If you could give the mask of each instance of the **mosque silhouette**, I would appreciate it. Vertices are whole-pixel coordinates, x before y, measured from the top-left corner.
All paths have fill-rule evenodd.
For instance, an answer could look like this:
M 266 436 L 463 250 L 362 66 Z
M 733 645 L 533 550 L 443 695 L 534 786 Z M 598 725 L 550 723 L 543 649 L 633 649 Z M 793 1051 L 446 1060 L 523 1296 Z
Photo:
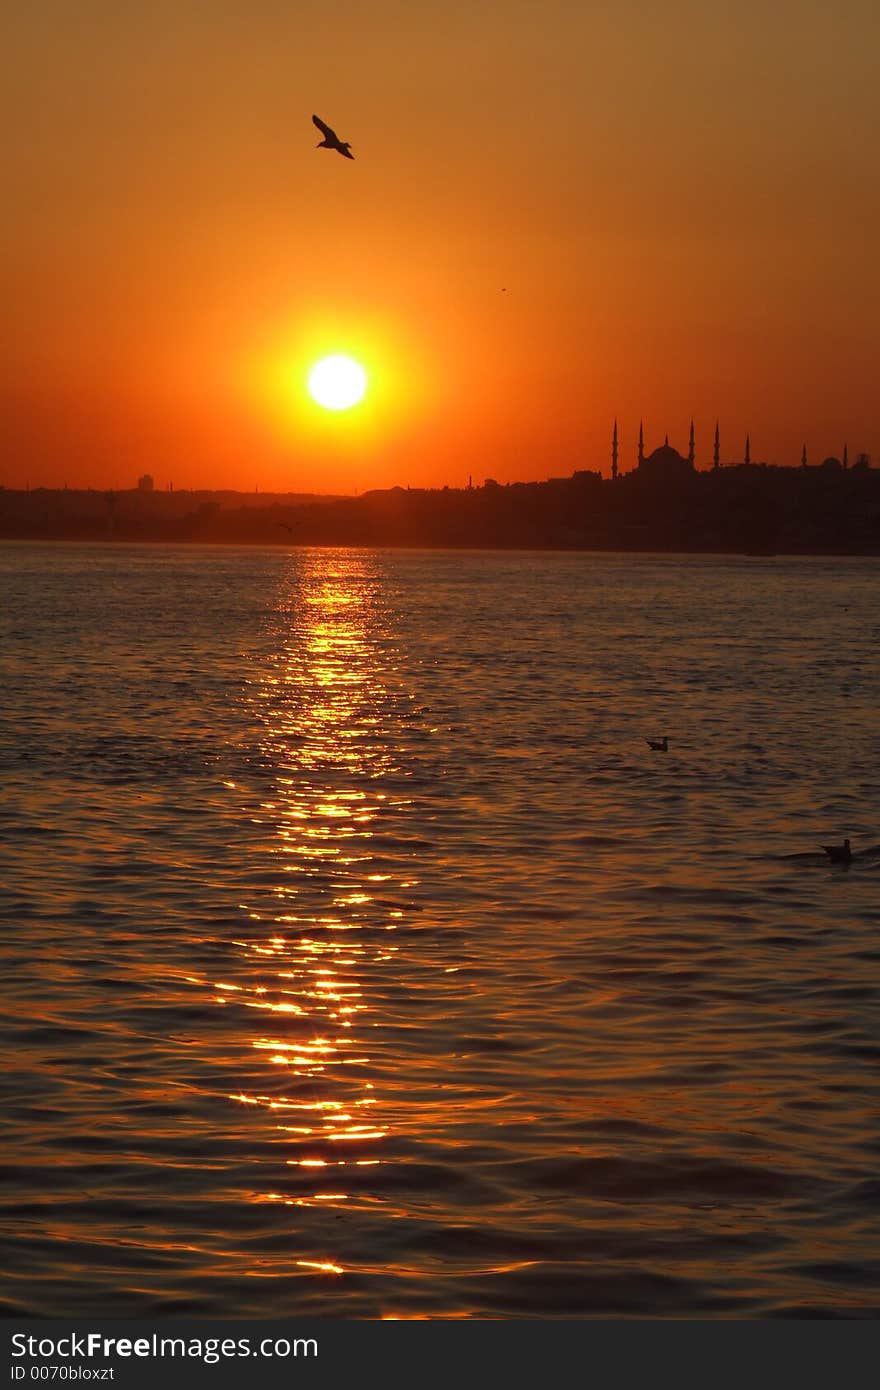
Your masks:
M 636 471 L 640 476 L 659 481 L 671 482 L 679 480 L 696 472 L 694 423 L 691 419 L 687 455 L 682 454 L 670 444 L 667 432 L 663 444 L 646 455 L 644 444 L 644 424 L 640 422 L 639 430 Z M 618 422 L 614 419 L 611 450 L 611 477 L 614 481 L 620 476 Z M 714 437 L 712 467 L 716 470 L 732 464 L 722 465 L 720 454 L 720 425 L 716 422 Z M 844 470 L 848 469 L 848 446 L 844 443 L 842 459 L 830 458 L 824 460 L 824 466 L 835 466 Z M 752 466 L 750 434 L 746 434 L 742 465 L 748 467 Z M 807 468 L 807 451 L 804 443 L 800 466 Z

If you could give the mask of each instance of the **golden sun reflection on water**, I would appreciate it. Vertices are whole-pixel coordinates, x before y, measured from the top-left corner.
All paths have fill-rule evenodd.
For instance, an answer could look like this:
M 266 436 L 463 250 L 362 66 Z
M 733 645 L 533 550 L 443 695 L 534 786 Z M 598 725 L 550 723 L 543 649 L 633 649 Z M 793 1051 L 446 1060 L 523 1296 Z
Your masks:
M 382 872 L 372 847 L 376 817 L 405 809 L 407 802 L 386 790 L 396 764 L 379 715 L 389 705 L 383 680 L 378 589 L 368 558 L 307 551 L 292 557 L 278 604 L 279 638 L 276 657 L 248 689 L 248 702 L 261 727 L 260 757 L 272 776 L 272 789 L 255 817 L 266 829 L 265 847 L 275 871 L 271 891 L 275 903 L 265 933 L 236 943 L 244 956 L 246 987 L 216 982 L 217 1002 L 235 1003 L 266 1020 L 251 1036 L 250 1048 L 265 1069 L 266 1085 L 244 1087 L 230 1098 L 272 1117 L 276 1141 L 289 1150 L 280 1160 L 291 1184 L 288 1191 L 276 1174 L 271 1191 L 255 1191 L 253 1201 L 299 1207 L 330 1208 L 352 1201 L 345 1171 L 380 1166 L 380 1158 L 365 1156 L 388 1135 L 370 1076 L 367 1017 L 376 1005 L 365 997 L 365 972 L 374 964 L 393 960 L 397 947 L 388 941 L 403 916 L 399 906 L 378 900 L 377 893 L 413 886 L 412 874 Z M 321 1257 L 294 1260 L 301 1268 L 340 1275 L 341 1266 Z M 249 920 L 263 922 L 268 914 L 248 912 Z

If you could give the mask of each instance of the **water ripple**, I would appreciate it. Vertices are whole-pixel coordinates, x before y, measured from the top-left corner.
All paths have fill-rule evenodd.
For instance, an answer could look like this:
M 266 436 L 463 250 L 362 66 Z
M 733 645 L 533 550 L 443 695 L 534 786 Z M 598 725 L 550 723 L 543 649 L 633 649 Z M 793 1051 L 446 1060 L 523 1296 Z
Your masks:
M 756 570 L 740 560 L 12 545 L 0 548 L 3 575 L 2 856 L 4 1111 L 2 1309 L 15 1314 L 421 1316 L 864 1316 L 877 1311 L 878 845 L 878 678 L 871 631 L 880 573 L 875 561 L 778 561 Z M 848 833 L 859 853 L 842 871 L 826 863 L 820 845 Z M 668 732 L 668 754 L 645 746 Z

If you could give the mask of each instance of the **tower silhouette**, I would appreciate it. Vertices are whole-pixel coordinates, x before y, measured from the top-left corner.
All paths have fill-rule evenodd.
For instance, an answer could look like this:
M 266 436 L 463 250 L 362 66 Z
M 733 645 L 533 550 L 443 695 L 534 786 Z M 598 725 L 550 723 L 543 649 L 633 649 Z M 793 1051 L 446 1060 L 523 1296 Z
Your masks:
M 801 459 L 801 466 L 806 469 L 807 466 L 807 453 L 806 444 L 804 441 Z
M 744 463 L 749 466 L 751 462 L 750 451 L 750 437 L 748 433 L 746 437 Z
M 842 464 L 844 470 L 848 469 L 848 447 L 846 442 L 843 449 Z
M 614 423 L 612 443 L 612 461 L 611 472 L 612 480 L 616 480 L 618 476 L 618 436 L 617 419 L 615 418 Z
M 640 422 L 638 448 L 638 465 L 641 466 L 644 460 L 644 447 L 643 422 L 641 420 Z
M 695 442 L 694 423 L 692 418 L 690 425 L 689 448 L 688 460 L 692 467 L 695 465 Z
M 713 465 L 714 469 L 720 468 L 720 440 L 719 423 L 716 419 L 716 425 L 714 438 Z

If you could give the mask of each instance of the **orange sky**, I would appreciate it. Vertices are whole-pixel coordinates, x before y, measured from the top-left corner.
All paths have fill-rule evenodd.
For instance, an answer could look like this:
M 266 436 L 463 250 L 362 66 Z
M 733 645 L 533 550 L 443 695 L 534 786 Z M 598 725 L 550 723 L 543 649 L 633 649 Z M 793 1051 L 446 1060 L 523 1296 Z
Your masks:
M 805 439 L 813 462 L 848 445 L 880 459 L 877 411 L 880 189 L 878 176 L 880 11 L 875 0 L 761 0 L 668 0 L 653 7 L 642 0 L 384 0 L 329 4 L 283 0 L 32 1 L 5 21 L 3 286 L 7 325 L 0 354 L 4 438 L 0 482 L 9 485 L 129 486 L 147 468 L 160 486 L 346 491 L 374 486 L 536 478 L 609 465 L 610 423 L 618 415 L 626 468 L 644 415 L 649 449 L 666 433 L 682 450 L 694 415 L 698 463 L 709 463 L 716 414 L 721 420 L 723 458 L 739 458 L 749 429 L 753 458 L 796 464 Z M 302 397 L 308 365 L 327 351 L 351 351 L 371 373 L 367 402 L 345 415 L 322 413 Z M 352 142 L 355 163 L 315 149 L 314 110 Z

